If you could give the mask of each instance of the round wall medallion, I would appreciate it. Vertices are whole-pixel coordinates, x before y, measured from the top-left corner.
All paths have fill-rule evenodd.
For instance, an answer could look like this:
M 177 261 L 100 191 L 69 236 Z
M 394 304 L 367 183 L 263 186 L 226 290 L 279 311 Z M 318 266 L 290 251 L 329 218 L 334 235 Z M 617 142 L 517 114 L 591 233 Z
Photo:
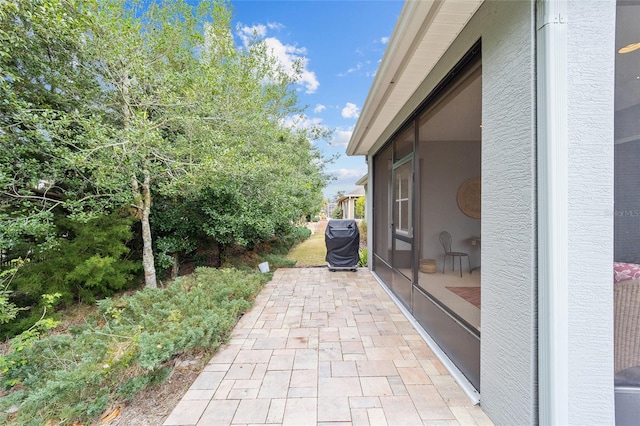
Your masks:
M 473 177 L 462 183 L 459 188 L 457 194 L 457 200 L 460 210 L 467 216 L 478 219 L 481 217 L 481 177 Z

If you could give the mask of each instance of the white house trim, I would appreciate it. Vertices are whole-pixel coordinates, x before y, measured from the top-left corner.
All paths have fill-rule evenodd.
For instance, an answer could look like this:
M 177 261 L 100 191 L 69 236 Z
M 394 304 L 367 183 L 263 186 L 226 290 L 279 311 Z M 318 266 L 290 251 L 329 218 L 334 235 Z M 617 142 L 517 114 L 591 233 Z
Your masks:
M 446 0 L 444 1 L 409 1 L 405 3 L 397 24 L 360 115 L 347 149 L 347 155 L 366 155 L 379 140 L 390 124 L 417 89 L 483 2 L 483 0 Z
M 538 100 L 537 110 L 538 124 L 538 264 L 539 344 L 539 424 L 568 424 L 568 277 L 568 161 L 567 36 L 567 1 L 539 0 L 537 4 L 537 48 Z

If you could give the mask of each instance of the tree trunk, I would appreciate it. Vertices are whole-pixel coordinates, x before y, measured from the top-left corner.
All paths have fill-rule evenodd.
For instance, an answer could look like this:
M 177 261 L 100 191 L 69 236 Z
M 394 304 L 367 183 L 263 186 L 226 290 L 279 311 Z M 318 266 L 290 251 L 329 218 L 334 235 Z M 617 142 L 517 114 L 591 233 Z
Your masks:
M 137 195 L 136 206 L 140 215 L 142 228 L 143 248 L 143 267 L 145 278 L 145 286 L 149 288 L 157 288 L 157 282 L 152 244 L 152 238 L 149 219 L 151 206 L 150 175 L 148 171 L 144 169 L 144 180 L 140 188 L 136 177 L 132 177 L 132 188 Z
M 157 282 L 152 245 L 152 238 L 149 219 L 151 206 L 151 202 L 150 179 L 148 171 L 145 170 L 144 182 L 142 185 L 143 195 L 143 206 L 141 224 L 142 222 L 143 252 L 143 265 L 145 277 L 145 286 L 151 288 L 157 288 Z
M 157 282 L 152 245 L 152 238 L 149 219 L 151 204 L 150 175 L 148 170 L 144 167 L 143 171 L 144 179 L 141 186 L 136 175 L 132 176 L 131 185 L 136 198 L 134 204 L 135 208 L 137 209 L 136 216 L 140 218 L 142 227 L 143 249 L 143 267 L 145 278 L 145 286 L 151 288 L 157 288 Z M 124 129 L 128 130 L 131 124 L 131 115 L 129 95 L 129 85 L 130 83 L 128 71 L 124 69 L 122 78 L 123 118 Z
M 179 267 L 179 257 L 177 253 L 174 253 L 173 256 L 173 263 L 171 273 L 171 278 L 174 279 L 178 277 Z

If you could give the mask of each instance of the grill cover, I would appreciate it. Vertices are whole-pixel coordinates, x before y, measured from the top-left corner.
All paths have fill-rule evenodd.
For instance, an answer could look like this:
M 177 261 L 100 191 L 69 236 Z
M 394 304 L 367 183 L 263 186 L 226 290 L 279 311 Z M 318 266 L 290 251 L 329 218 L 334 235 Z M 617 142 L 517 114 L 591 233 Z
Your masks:
M 360 234 L 355 220 L 351 219 L 333 219 L 328 222 L 325 232 L 326 257 L 325 260 L 329 263 L 330 267 L 341 267 L 352 268 L 356 267 L 359 261 L 359 246 Z

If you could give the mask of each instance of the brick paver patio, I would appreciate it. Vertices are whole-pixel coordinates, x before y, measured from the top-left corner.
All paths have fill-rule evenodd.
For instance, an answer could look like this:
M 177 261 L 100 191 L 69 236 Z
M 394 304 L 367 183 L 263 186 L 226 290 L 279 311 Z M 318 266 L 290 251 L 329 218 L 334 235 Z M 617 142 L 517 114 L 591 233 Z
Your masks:
M 480 407 L 474 405 L 435 356 L 421 337 L 368 270 L 329 272 L 327 268 L 278 269 L 258 297 L 254 307 L 237 324 L 231 340 L 211 360 L 163 424 L 167 426 L 184 425 L 277 424 L 293 425 L 338 424 L 367 425 L 488 425 L 492 424 Z

